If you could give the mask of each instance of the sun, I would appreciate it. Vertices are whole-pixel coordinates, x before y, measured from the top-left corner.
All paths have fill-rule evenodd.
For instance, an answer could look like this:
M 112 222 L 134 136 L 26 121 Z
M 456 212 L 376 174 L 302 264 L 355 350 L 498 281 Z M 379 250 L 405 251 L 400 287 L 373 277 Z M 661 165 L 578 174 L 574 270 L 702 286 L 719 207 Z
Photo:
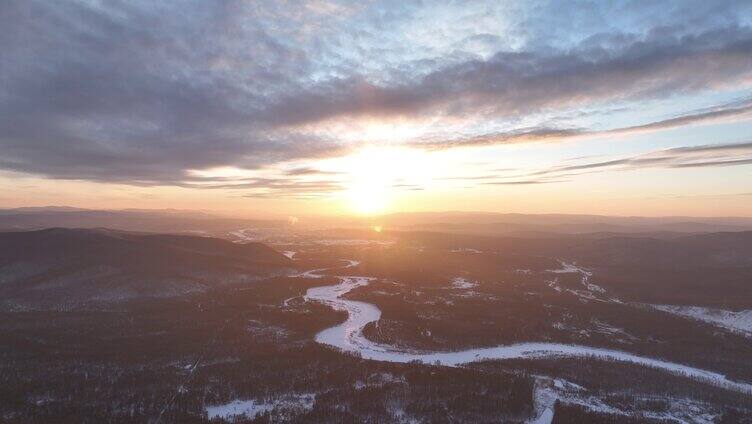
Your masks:
M 376 177 L 377 178 L 368 179 L 360 181 L 354 181 L 346 192 L 347 200 L 351 209 L 355 212 L 362 215 L 376 215 L 386 211 L 390 201 L 389 190 L 387 182 Z
M 362 215 L 378 215 L 389 211 L 394 203 L 399 191 L 406 186 L 425 185 L 429 173 L 427 169 L 427 160 L 423 153 L 410 149 L 394 147 L 368 147 L 344 158 L 342 169 L 346 177 L 346 189 L 344 193 L 348 209 Z
M 347 188 L 345 195 L 350 209 L 359 214 L 366 215 L 375 215 L 386 211 L 390 202 L 390 198 L 392 187 L 392 176 L 389 170 L 389 163 L 388 154 L 382 150 L 366 149 L 348 158 L 347 183 Z

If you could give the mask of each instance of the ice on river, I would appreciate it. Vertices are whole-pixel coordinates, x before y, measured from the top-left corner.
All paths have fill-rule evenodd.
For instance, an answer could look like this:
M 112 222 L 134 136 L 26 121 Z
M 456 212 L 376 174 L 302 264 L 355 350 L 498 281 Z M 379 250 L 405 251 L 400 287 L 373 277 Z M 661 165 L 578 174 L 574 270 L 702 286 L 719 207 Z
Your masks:
M 348 316 L 345 322 L 322 331 L 316 335 L 315 341 L 346 351 L 359 354 L 363 359 L 402 363 L 417 361 L 448 366 L 456 366 L 478 361 L 522 358 L 527 359 L 559 357 L 589 357 L 597 359 L 631 363 L 658 369 L 733 390 L 752 394 L 752 384 L 731 381 L 722 374 L 667 361 L 635 355 L 630 353 L 616 350 L 576 345 L 541 342 L 522 343 L 483 348 L 476 348 L 459 351 L 411 351 L 373 342 L 365 337 L 362 332 L 365 325 L 380 320 L 381 312 L 375 305 L 363 302 L 343 299 L 339 298 L 351 290 L 369 284 L 375 278 L 355 276 L 338 277 L 340 284 L 310 288 L 305 295 L 306 300 L 318 301 L 330 305 L 333 309 L 347 311 Z M 355 266 L 351 261 L 349 267 Z

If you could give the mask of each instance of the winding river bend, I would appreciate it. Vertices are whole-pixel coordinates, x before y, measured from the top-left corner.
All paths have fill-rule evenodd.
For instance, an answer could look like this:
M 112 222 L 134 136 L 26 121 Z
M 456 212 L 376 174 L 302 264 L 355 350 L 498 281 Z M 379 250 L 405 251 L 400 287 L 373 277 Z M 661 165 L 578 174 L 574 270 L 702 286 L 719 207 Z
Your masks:
M 375 278 L 358 276 L 338 276 L 339 283 L 335 285 L 315 287 L 308 289 L 304 297 L 308 301 L 317 301 L 348 313 L 347 319 L 342 323 L 319 332 L 315 338 L 316 342 L 336 348 L 346 352 L 356 353 L 365 359 L 402 363 L 417 361 L 453 367 L 478 361 L 508 359 L 534 359 L 564 357 L 585 357 L 601 360 L 631 363 L 665 371 L 670 373 L 742 393 L 752 394 L 752 384 L 732 381 L 722 374 L 689 366 L 615 350 L 578 345 L 541 342 L 522 343 L 483 348 L 475 348 L 458 351 L 414 351 L 377 343 L 367 339 L 363 334 L 363 329 L 367 324 L 380 320 L 381 312 L 375 305 L 364 302 L 342 299 L 341 296 L 358 287 L 368 285 Z M 299 275 L 305 278 L 321 278 L 320 270 L 314 270 Z M 357 261 L 350 261 L 345 269 L 358 265 Z

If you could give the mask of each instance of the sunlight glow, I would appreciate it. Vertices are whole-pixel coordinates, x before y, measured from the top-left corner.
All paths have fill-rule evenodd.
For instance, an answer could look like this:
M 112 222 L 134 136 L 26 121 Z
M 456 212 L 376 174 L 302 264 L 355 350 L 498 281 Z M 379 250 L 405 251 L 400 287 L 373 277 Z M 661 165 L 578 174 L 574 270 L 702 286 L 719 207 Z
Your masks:
M 346 185 L 345 198 L 349 209 L 363 215 L 372 215 L 382 213 L 388 210 L 396 191 L 407 189 L 421 189 L 429 185 L 432 173 L 432 164 L 426 152 L 403 148 L 368 147 L 350 156 L 342 158 L 339 166 L 346 176 Z
M 384 181 L 377 176 L 370 178 L 359 178 L 351 183 L 345 194 L 348 204 L 353 211 L 363 215 L 373 215 L 381 213 L 385 211 L 390 200 L 387 187 Z

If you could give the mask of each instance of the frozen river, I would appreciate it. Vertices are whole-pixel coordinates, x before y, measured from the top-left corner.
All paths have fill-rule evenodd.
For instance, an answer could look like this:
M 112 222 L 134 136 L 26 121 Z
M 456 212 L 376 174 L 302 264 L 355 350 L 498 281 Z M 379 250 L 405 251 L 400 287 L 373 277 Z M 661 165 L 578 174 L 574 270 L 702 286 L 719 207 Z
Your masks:
M 306 291 L 305 300 L 323 302 L 336 310 L 347 311 L 348 317 L 343 323 L 323 330 L 316 335 L 316 342 L 348 352 L 356 353 L 365 359 L 404 363 L 414 361 L 451 366 L 456 366 L 482 360 L 551 358 L 560 357 L 589 357 L 595 359 L 631 363 L 662 370 L 716 386 L 736 391 L 752 394 L 752 384 L 731 381 L 724 375 L 710 371 L 653 358 L 640 356 L 622 351 L 586 346 L 541 342 L 522 343 L 456 351 L 413 351 L 373 342 L 362 335 L 365 325 L 380 320 L 381 312 L 375 305 L 364 302 L 342 299 L 342 296 L 355 288 L 369 284 L 374 278 L 358 276 L 339 276 L 339 284 L 311 288 Z M 306 272 L 302 276 L 309 278 L 318 278 L 322 276 L 317 273 L 324 270 Z M 343 270 L 357 265 L 356 261 L 351 261 Z

